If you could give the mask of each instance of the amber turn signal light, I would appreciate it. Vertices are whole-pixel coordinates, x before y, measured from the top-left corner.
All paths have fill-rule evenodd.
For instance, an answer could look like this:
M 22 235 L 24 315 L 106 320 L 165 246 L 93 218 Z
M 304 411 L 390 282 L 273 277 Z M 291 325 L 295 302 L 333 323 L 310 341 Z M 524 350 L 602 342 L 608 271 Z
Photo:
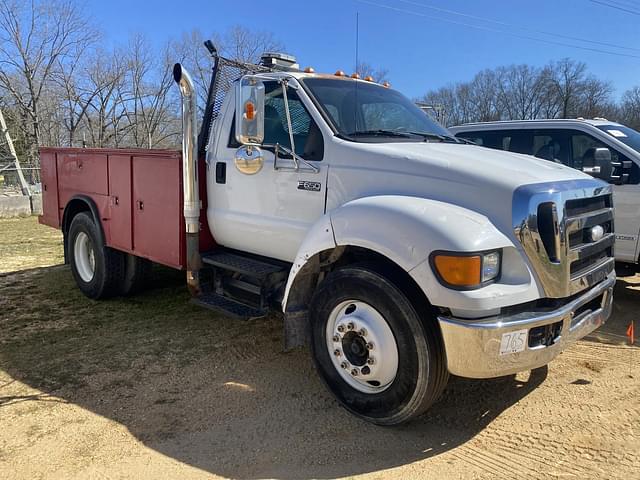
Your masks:
M 254 104 L 250 101 L 247 101 L 245 105 L 245 115 L 246 119 L 250 121 L 254 120 L 255 116 L 255 108 Z
M 468 256 L 459 256 L 440 254 L 434 257 L 433 261 L 436 271 L 444 282 L 449 285 L 457 287 L 469 287 L 481 284 L 481 277 L 482 263 L 480 255 Z

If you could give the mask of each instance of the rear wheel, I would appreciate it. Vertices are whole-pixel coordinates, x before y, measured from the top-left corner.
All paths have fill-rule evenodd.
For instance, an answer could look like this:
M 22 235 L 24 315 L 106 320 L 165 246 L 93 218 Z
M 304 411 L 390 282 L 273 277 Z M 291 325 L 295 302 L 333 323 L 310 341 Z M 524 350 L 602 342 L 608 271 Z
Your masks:
M 413 302 L 388 278 L 369 265 L 356 265 L 343 268 L 328 275 L 314 295 L 311 307 L 312 348 L 315 363 L 320 375 L 331 391 L 344 406 L 353 413 L 376 424 L 391 425 L 405 422 L 424 412 L 440 395 L 448 379 L 448 375 L 442 342 L 434 318 L 422 318 L 429 311 Z
M 98 227 L 94 222 L 92 216 L 86 212 L 81 212 L 74 217 L 71 223 L 67 237 L 67 250 L 70 254 L 70 261 L 72 273 L 79 288 L 87 297 L 94 299 L 105 298 L 117 294 L 123 280 L 124 262 L 122 253 L 105 246 L 101 242 Z
M 152 266 L 152 262 L 144 258 L 129 254 L 124 254 L 124 270 L 123 281 L 121 285 L 120 292 L 123 295 L 132 295 L 143 290 L 148 283 L 151 274 Z

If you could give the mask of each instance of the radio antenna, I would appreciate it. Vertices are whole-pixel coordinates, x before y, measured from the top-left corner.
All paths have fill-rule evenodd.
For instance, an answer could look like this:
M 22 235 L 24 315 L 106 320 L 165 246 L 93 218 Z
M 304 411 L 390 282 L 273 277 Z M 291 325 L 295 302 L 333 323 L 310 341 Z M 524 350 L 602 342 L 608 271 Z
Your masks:
M 358 58 L 359 50 L 359 12 L 356 12 L 356 27 L 355 50 L 355 72 L 354 76 L 355 86 L 354 116 L 354 127 L 355 131 L 359 131 L 357 123 L 358 121 L 358 86 L 357 75 L 359 68 L 359 56 Z

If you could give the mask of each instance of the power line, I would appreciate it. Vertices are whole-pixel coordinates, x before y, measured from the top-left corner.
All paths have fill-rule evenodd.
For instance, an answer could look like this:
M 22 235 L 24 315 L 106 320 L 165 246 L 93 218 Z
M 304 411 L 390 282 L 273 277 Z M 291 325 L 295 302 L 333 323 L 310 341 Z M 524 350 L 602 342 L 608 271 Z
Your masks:
M 524 30 L 535 33 L 576 41 L 611 47 L 614 48 L 640 52 L 640 48 L 637 48 L 604 42 L 595 40 L 571 36 L 557 33 L 534 29 L 529 27 L 517 25 L 484 17 L 477 16 L 432 5 L 425 4 L 409 0 L 398 0 L 399 2 L 411 5 L 425 8 L 444 13 L 495 24 L 497 25 Z
M 593 3 L 615 9 L 636 15 L 640 16 L 640 12 L 632 10 L 630 10 L 626 8 L 602 1 L 596 0 L 589 0 Z
M 489 27 L 467 23 L 446 18 L 439 17 L 383 4 L 376 3 L 366 0 L 355 0 L 357 2 L 402 13 L 436 20 L 449 23 L 494 33 L 498 33 L 518 38 L 549 44 L 577 49 L 610 55 L 640 59 L 640 55 L 631 54 L 619 52 L 615 52 L 589 47 L 576 45 L 545 39 L 538 38 L 514 33 Z

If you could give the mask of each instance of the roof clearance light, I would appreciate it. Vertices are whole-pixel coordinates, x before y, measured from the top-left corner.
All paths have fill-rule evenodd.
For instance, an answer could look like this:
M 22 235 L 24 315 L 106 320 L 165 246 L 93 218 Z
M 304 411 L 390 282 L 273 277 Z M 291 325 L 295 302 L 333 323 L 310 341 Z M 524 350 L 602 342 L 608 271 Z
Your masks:
M 363 79 L 368 82 L 373 82 L 374 80 L 372 76 L 367 76 Z
M 337 70 L 339 71 L 336 71 L 334 75 L 337 76 L 343 77 L 347 75 L 341 70 Z
M 356 72 L 351 75 L 351 78 L 356 79 L 360 79 L 360 75 Z
M 315 73 L 315 69 L 314 68 L 309 66 L 308 68 L 307 66 L 304 70 L 305 73 Z
M 390 84 L 388 81 L 385 81 L 382 85 L 384 86 L 382 87 L 389 88 L 390 88 L 391 85 Z

